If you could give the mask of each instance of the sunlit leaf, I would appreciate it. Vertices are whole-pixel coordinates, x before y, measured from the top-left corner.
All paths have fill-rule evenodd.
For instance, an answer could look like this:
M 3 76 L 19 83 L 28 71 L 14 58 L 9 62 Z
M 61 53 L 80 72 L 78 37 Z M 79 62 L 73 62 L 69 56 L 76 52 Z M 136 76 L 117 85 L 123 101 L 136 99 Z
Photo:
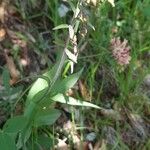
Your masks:
M 77 56 L 72 53 L 67 49 L 65 49 L 65 52 L 69 59 L 74 62 L 77 63 Z
M 97 3 L 97 0 L 91 0 L 91 2 L 95 7 Z
M 38 78 L 34 83 L 29 92 L 27 98 L 27 103 L 30 99 L 31 101 L 35 95 L 39 92 L 47 87 L 48 87 L 49 79 L 48 81 L 43 78 Z M 45 73 L 44 75 L 43 73 L 43 76 L 48 77 L 52 76 L 51 75 L 51 69 L 50 71 Z
M 74 13 L 76 14 L 74 14 L 75 18 L 77 18 L 80 12 L 79 6 L 78 5 Z
M 31 100 L 33 100 L 33 97 L 40 91 L 46 88 L 47 87 L 51 86 L 51 89 L 55 83 L 59 77 L 60 77 L 61 73 L 64 63 L 64 61 L 66 57 L 66 55 L 62 52 L 58 58 L 57 57 L 57 62 L 50 70 L 43 74 L 43 78 L 38 78 L 34 83 L 29 92 L 27 97 L 26 104 L 28 105 Z M 48 83 L 51 82 L 50 84 Z
M 59 25 L 53 28 L 53 30 L 64 29 L 65 28 L 69 28 L 68 24 L 63 24 Z
M 113 6 L 111 7 L 115 7 L 115 5 L 114 0 L 108 0 L 108 2 Z
M 69 105 L 80 106 L 93 107 L 93 108 L 102 109 L 102 108 L 98 106 L 88 102 L 75 99 L 76 98 L 64 96 L 63 94 L 57 94 L 57 95 L 51 98 L 53 100 L 57 102 L 64 103 Z
M 70 39 L 73 39 L 74 35 L 74 30 L 72 26 L 70 24 L 69 26 L 69 35 Z

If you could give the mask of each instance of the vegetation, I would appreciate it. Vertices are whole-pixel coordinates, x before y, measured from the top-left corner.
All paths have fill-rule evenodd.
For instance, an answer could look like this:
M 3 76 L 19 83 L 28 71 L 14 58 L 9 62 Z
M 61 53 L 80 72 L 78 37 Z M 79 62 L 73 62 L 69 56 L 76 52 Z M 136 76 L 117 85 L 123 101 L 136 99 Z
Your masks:
M 16 0 L 12 2 L 8 0 L 1 0 L 0 3 L 0 105 L 0 148 L 6 150 L 17 150 L 21 149 L 26 150 L 68 149 L 95 150 L 103 149 L 118 150 L 145 150 L 149 149 L 150 145 L 150 61 L 150 0 L 145 0 L 130 1 L 112 0 L 28 0 L 24 1 Z

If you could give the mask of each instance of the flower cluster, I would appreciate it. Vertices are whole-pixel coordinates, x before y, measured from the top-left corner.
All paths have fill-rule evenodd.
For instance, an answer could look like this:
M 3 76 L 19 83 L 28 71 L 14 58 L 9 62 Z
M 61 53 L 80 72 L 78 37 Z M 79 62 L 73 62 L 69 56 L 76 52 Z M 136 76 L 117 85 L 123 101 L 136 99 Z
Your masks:
M 129 64 L 130 60 L 131 60 L 130 51 L 130 46 L 128 46 L 128 42 L 125 38 L 123 42 L 120 40 L 120 37 L 116 37 L 118 38 L 113 38 L 111 41 L 111 47 L 112 53 L 118 64 L 122 65 L 120 66 L 124 66 L 128 64 Z

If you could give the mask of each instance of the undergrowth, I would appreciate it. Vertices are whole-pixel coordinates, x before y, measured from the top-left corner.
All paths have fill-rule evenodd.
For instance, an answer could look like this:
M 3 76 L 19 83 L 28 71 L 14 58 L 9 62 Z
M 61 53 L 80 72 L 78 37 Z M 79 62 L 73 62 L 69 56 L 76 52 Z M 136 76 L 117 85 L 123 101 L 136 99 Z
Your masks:
M 149 26 L 150 20 L 150 1 L 146 0 L 130 1 L 115 1 L 111 0 L 105 1 L 71 0 L 67 1 L 55 0 L 47 0 L 41 1 L 31 0 L 25 1 L 15 0 L 12 5 L 8 0 L 8 5 L 4 5 L 2 0 L 1 4 L 7 11 L 6 19 L 1 20 L 2 26 L 6 31 L 5 37 L 0 39 L 2 44 L 0 47 L 0 58 L 3 56 L 0 63 L 1 67 L 0 98 L 1 116 L 0 147 L 7 150 L 26 149 L 62 149 L 63 145 L 67 149 L 90 149 L 91 146 L 93 150 L 101 149 L 144 149 L 148 149 L 150 145 L 149 139 L 150 135 L 149 114 L 150 116 L 150 65 L 149 61 L 150 55 L 150 46 L 149 42 L 150 36 L 150 30 Z

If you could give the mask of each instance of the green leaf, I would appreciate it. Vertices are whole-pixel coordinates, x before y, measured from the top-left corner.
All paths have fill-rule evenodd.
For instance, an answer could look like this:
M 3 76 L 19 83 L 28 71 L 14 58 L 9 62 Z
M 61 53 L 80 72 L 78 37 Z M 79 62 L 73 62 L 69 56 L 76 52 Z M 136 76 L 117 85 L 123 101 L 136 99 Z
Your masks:
M 46 88 L 42 90 L 35 94 L 33 98 L 31 99 L 33 100 L 28 101 L 31 103 L 26 103 L 25 110 L 24 111 L 24 115 L 30 117 L 31 117 L 31 116 L 34 112 L 37 106 L 38 107 L 44 107 L 42 104 L 43 100 L 45 102 L 47 100 L 48 96 L 47 94 L 49 89 L 47 86 Z M 49 100 L 48 102 L 50 103 Z
M 15 100 L 15 102 L 20 95 L 23 89 L 23 86 L 16 86 L 18 87 L 14 87 L 10 88 L 10 94 L 9 98 L 10 102 L 11 100 Z
M 37 150 L 50 150 L 52 148 L 53 144 L 53 139 L 44 135 L 41 135 L 35 138 L 37 139 L 33 141 L 31 140 L 27 142 L 26 147 L 27 150 L 34 150 L 32 149 Z
M 30 101 L 30 103 L 25 106 L 24 115 L 24 116 L 29 117 L 31 117 L 32 114 L 34 109 L 36 108 L 36 103 L 32 101 Z
M 27 102 L 25 103 L 29 103 L 29 101 L 33 99 L 33 98 L 37 93 L 41 91 L 47 87 L 48 87 L 48 83 L 49 81 L 43 78 L 42 78 L 38 78 L 34 83 L 29 92 L 27 98 Z M 44 76 L 49 78 L 50 79 L 51 74 L 51 70 L 43 74 L 43 76 L 44 78 Z
M 150 17 L 150 5 L 149 5 L 144 8 L 143 9 L 143 13 L 146 17 Z
M 68 1 L 68 3 L 70 6 L 73 12 L 75 13 L 76 8 L 75 8 L 74 4 L 70 1 Z
M 68 24 L 63 24 L 59 25 L 52 29 L 55 30 L 67 28 L 69 28 Z
M 51 99 L 51 102 L 48 93 L 47 95 L 48 89 L 48 87 L 38 92 L 33 98 L 30 102 L 31 103 L 26 104 L 24 112 L 24 115 L 30 118 L 31 118 L 31 116 L 35 113 L 36 109 L 42 108 L 41 109 L 46 106 L 46 107 L 50 105 L 53 101 Z
M 61 103 L 65 103 L 69 105 L 80 106 L 93 107 L 93 108 L 102 109 L 102 108 L 98 106 L 88 102 L 84 101 L 78 100 L 72 97 L 65 96 L 62 94 L 59 94 L 55 95 L 55 96 L 51 98 L 53 100 Z
M 13 101 L 15 100 L 15 102 L 21 92 L 23 88 L 23 86 L 19 86 L 17 87 L 12 87 L 11 89 L 11 86 L 8 90 L 8 88 L 1 89 L 0 92 L 0 97 L 6 100 Z
M 47 109 L 43 109 L 39 111 L 38 111 L 36 115 L 35 114 L 34 126 L 38 127 L 39 126 L 46 125 L 50 125 L 54 124 L 57 119 L 59 118 L 60 114 L 61 114 L 59 110 L 55 109 L 50 109 L 52 110 Z
M 30 124 L 29 126 L 25 126 L 27 127 L 22 130 L 24 131 L 21 131 L 20 135 L 19 133 L 19 138 L 17 142 L 17 149 L 21 149 L 22 146 L 25 145 L 25 144 L 28 140 L 30 137 L 32 131 L 32 127 Z
M 37 102 L 41 101 L 47 96 L 49 88 L 47 87 L 37 93 L 33 98 L 32 101 L 36 103 L 39 103 Z
M 31 2 L 34 8 L 37 4 L 37 0 L 31 0 Z
M 25 127 L 28 121 L 28 119 L 24 116 L 17 116 L 15 117 L 14 117 L 8 120 L 5 124 L 3 128 L 4 131 L 8 133 L 17 133 L 23 130 Z
M 9 83 L 10 79 L 10 75 L 8 69 L 6 68 L 5 67 L 2 74 L 2 78 L 4 86 L 8 91 L 10 88 L 10 84 Z
M 0 149 L 3 150 L 17 150 L 15 143 L 15 139 L 13 139 L 6 133 L 1 131 L 0 134 Z
M 23 86 L 16 86 L 18 87 L 13 87 L 10 92 L 10 95 L 17 94 L 15 95 L 21 94 L 19 93 L 23 90 Z
M 60 76 L 62 69 L 62 68 L 64 64 L 64 60 L 65 58 L 64 53 L 63 52 L 60 53 L 63 53 L 63 54 L 59 54 L 61 55 L 57 58 L 57 62 L 53 67 L 53 68 L 48 71 L 47 72 L 43 74 L 43 76 L 48 78 L 51 82 L 51 85 L 49 85 L 47 80 L 43 78 L 38 78 L 34 83 L 29 92 L 27 97 L 26 104 L 30 104 L 29 103 L 38 92 L 44 89 L 49 86 L 51 86 L 52 89 L 52 87 Z
M 57 81 L 53 87 L 51 91 L 51 95 L 56 95 L 58 93 L 64 93 L 72 87 L 73 87 L 76 82 L 77 82 L 83 70 L 82 68 L 80 71 L 76 73 L 71 75 L 60 81 Z
M 50 149 L 52 147 L 53 143 L 53 139 L 49 137 L 45 137 L 44 134 L 42 137 L 42 135 L 38 137 L 37 141 L 43 149 Z

